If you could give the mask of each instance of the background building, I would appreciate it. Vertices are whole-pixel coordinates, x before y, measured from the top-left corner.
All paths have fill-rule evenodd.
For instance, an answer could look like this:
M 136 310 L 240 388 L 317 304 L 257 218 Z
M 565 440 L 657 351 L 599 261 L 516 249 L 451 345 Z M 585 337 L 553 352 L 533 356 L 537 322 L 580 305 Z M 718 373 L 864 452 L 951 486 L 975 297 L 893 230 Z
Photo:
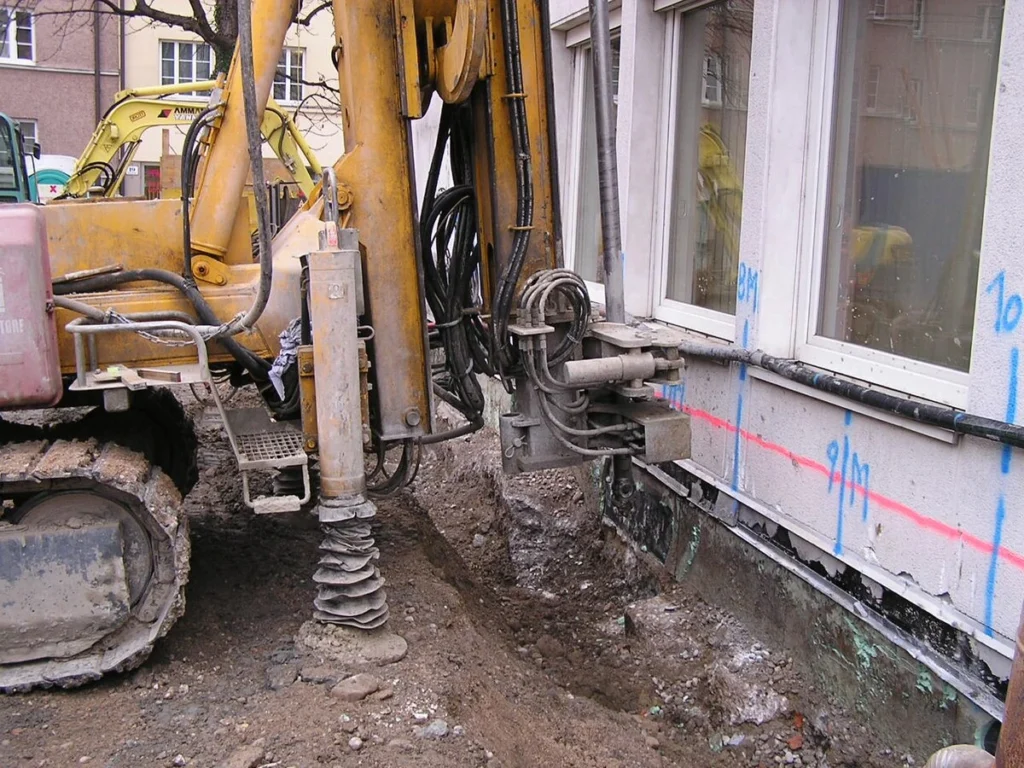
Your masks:
M 333 17 L 329 10 L 315 15 L 308 26 L 293 26 L 289 32 L 272 95 L 280 105 L 296 116 L 297 124 L 322 163 L 331 164 L 343 151 L 337 93 L 337 73 L 330 58 L 334 42 Z M 139 19 L 127 21 L 125 44 L 126 58 L 125 88 L 136 88 L 157 85 L 183 84 L 210 79 L 215 57 L 209 45 L 185 31 Z M 164 186 L 177 184 L 177 177 L 172 172 L 179 162 L 180 153 L 187 127 L 170 131 L 166 148 L 160 129 L 147 132 L 135 156 L 135 166 L 126 178 L 126 195 L 159 196 L 161 187 L 161 158 L 165 159 Z M 288 175 L 278 164 L 270 160 L 274 154 L 266 145 L 263 149 L 270 181 Z M 190 12 L 188 0 L 174 0 L 164 3 L 168 11 L 185 14 Z M 317 86 L 323 80 L 327 87 Z
M 21 2 L 0 3 L 0 110 L 21 123 L 23 133 L 36 139 L 46 154 L 77 156 L 85 147 L 97 122 L 121 86 L 121 22 L 108 14 L 78 13 L 68 16 L 63 13 L 72 7 L 72 0 L 40 0 L 32 4 Z

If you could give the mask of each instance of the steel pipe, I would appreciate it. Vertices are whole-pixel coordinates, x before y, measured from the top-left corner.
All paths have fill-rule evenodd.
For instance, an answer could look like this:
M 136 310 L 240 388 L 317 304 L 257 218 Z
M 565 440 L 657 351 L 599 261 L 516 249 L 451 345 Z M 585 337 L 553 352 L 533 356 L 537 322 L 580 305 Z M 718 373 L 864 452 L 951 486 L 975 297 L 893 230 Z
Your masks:
M 624 270 L 621 234 L 617 165 L 615 113 L 613 107 L 610 26 L 608 0 L 590 0 L 590 17 L 598 158 L 603 263 L 605 275 L 606 320 L 617 323 L 625 323 L 624 290 Z
M 353 230 L 340 230 L 338 251 L 321 251 L 309 255 L 309 302 L 314 341 L 313 346 L 321 487 L 324 498 L 362 498 L 365 488 L 360 391 L 356 297 L 358 289 L 357 270 L 359 255 L 358 234 Z

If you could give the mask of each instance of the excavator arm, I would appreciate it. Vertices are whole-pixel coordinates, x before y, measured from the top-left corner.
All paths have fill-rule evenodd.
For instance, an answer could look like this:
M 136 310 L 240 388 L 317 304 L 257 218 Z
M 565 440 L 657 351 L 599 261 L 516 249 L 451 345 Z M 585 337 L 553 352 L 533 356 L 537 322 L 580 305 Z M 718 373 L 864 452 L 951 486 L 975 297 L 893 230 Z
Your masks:
M 223 84 L 212 80 L 185 85 L 160 86 L 122 91 L 115 95 L 114 104 L 108 109 L 78 161 L 61 198 L 82 198 L 87 196 L 114 197 L 135 155 L 144 133 L 153 128 L 186 127 L 192 124 L 209 102 L 181 96 L 213 95 Z M 289 114 L 270 98 L 260 127 L 263 138 L 292 175 L 304 197 L 308 197 L 314 186 L 314 178 L 322 175 L 322 166 Z

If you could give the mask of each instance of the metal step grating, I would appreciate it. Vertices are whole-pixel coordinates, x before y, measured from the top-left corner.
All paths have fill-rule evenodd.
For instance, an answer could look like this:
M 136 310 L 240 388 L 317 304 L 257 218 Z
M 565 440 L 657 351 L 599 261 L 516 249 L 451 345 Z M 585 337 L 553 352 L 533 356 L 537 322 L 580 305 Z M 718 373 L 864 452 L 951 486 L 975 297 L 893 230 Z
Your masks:
M 242 470 L 268 470 L 308 464 L 301 431 L 289 423 L 276 422 L 261 408 L 225 410 L 226 423 L 237 453 L 238 466 Z
M 292 458 L 300 454 L 305 455 L 303 450 L 302 437 L 298 432 L 290 431 L 266 432 L 255 434 L 238 434 L 239 449 L 245 462 L 271 462 L 275 464 L 282 460 Z

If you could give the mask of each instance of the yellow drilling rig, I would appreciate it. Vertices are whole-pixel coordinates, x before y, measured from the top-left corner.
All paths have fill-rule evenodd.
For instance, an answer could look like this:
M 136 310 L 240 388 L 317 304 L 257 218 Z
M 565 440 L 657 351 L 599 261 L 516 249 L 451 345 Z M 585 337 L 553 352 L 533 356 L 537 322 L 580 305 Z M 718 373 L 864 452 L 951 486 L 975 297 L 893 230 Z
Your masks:
M 180 501 L 196 481 L 195 437 L 172 389 L 207 386 L 237 459 L 245 499 L 256 515 L 295 511 L 312 501 L 324 531 L 313 616 L 366 633 L 387 623 L 388 609 L 371 529 L 374 495 L 392 492 L 414 476 L 421 446 L 475 430 L 483 424 L 482 376 L 496 377 L 514 394 L 515 411 L 499 417 L 505 470 L 518 473 L 612 456 L 617 494 L 631 493 L 631 459 L 664 462 L 689 455 L 688 418 L 652 398 L 653 384 L 678 382 L 682 363 L 672 334 L 629 326 L 622 311 L 608 55 L 597 55 L 608 310 L 601 319 L 580 277 L 562 268 L 547 9 L 546 0 L 337 0 L 332 4 L 346 152 L 322 176 L 303 208 L 270 240 L 259 133 L 287 29 L 296 16 L 295 1 L 255 0 L 240 4 L 240 38 L 229 73 L 192 121 L 185 139 L 181 200 L 90 199 L 0 206 L 0 591 L 0 690 L 15 691 L 50 685 L 71 686 L 139 665 L 181 614 L 189 564 L 187 523 Z M 415 199 L 410 128 L 436 96 L 444 103 L 424 200 Z M 264 407 L 228 409 L 214 384 L 226 378 L 259 391 Z M 433 401 L 446 401 L 466 422 L 444 433 L 434 430 Z M 261 236 L 254 250 L 244 192 L 251 171 Z M 251 474 L 279 472 L 278 492 L 264 497 L 251 491 Z M 19 411 L 74 407 L 77 418 L 27 418 Z M 450 161 L 452 184 L 440 189 L 443 159 Z M 394 472 L 370 470 L 392 458 Z

